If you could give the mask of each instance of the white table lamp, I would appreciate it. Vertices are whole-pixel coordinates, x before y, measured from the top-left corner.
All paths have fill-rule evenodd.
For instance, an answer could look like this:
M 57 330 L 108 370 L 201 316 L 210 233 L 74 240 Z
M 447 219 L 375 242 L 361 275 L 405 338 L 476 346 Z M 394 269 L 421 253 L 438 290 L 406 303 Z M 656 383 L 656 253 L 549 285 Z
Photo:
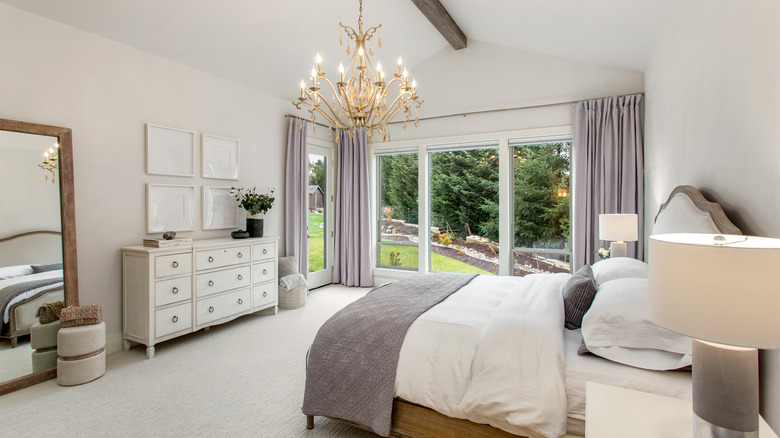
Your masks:
M 605 241 L 612 241 L 610 245 L 610 257 L 627 257 L 627 247 L 625 241 L 638 241 L 638 220 L 636 214 L 599 214 L 599 239 Z
M 694 429 L 696 437 L 757 437 L 759 418 L 758 348 L 780 348 L 780 320 L 777 316 L 777 309 L 780 304 L 780 286 L 777 281 L 776 269 L 780 264 L 780 239 L 733 235 L 689 234 L 651 235 L 649 246 L 649 276 L 650 310 L 655 322 L 666 328 L 693 337 L 693 395 Z

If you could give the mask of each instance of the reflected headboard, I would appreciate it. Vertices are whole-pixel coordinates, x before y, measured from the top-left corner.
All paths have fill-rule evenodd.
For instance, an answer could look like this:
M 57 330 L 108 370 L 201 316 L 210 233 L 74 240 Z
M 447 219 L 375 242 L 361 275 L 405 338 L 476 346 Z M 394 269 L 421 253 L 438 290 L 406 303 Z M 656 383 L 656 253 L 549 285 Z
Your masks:
M 0 238 L 0 267 L 31 264 L 39 264 L 62 263 L 62 234 L 58 231 L 32 231 Z
M 742 235 L 741 231 L 728 219 L 720 204 L 708 201 L 695 187 L 684 185 L 674 189 L 666 202 L 662 204 L 655 218 L 652 234 L 677 233 L 737 234 Z

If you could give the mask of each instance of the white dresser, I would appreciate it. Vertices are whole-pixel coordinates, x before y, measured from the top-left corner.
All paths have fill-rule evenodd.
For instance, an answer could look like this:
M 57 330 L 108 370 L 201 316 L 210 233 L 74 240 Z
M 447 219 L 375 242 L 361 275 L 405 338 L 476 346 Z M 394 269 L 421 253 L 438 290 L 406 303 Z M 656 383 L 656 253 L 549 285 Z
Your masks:
M 128 351 L 133 341 L 147 346 L 147 357 L 152 359 L 157 343 L 204 328 L 229 321 L 243 315 L 266 309 L 277 311 L 277 255 L 278 237 L 234 239 L 229 238 L 194 241 L 192 245 L 164 248 L 136 246 L 122 248 L 123 286 L 123 348 Z

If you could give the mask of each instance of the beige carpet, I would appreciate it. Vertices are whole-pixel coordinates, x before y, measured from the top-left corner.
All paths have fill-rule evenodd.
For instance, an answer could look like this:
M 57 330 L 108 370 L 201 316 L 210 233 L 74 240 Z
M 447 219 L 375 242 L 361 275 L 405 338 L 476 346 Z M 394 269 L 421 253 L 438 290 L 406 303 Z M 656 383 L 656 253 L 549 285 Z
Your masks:
M 226 324 L 159 344 L 154 359 L 146 360 L 144 346 L 108 356 L 107 373 L 98 380 L 77 387 L 59 387 L 54 380 L 0 397 L 0 412 L 4 421 L 0 435 L 12 437 L 73 436 L 152 437 L 184 436 L 227 437 L 365 437 L 374 435 L 318 416 L 314 430 L 307 430 L 301 409 L 305 376 L 304 360 L 307 350 L 321 324 L 340 308 L 362 296 L 369 290 L 332 285 L 311 291 L 305 308 L 286 311 L 280 310 L 278 315 L 248 315 Z

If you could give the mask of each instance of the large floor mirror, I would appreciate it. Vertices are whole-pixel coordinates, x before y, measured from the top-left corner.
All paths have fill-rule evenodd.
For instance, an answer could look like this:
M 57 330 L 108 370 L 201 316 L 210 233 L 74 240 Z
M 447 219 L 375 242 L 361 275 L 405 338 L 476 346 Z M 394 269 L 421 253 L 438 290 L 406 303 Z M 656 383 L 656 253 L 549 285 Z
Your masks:
M 0 308 L 2 315 L 0 322 L 0 395 L 56 377 L 56 367 L 48 360 L 41 360 L 42 352 L 51 351 L 52 346 L 37 352 L 32 348 L 30 332 L 34 323 L 39 322 L 35 312 L 42 304 L 62 300 L 68 305 L 78 305 L 78 285 L 72 151 L 72 134 L 69 128 L 0 119 L 0 202 L 3 207 L 3 219 L 0 223 Z

